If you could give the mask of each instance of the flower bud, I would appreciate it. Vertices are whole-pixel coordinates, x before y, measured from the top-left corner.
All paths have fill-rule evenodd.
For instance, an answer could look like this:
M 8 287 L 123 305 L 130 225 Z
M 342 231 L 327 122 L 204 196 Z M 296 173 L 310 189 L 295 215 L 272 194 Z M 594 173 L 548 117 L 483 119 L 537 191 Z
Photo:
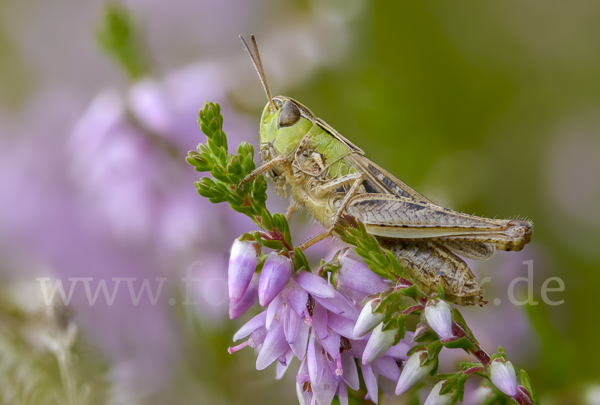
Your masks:
M 452 316 L 450 308 L 446 302 L 442 300 L 437 299 L 435 300 L 430 300 L 427 304 L 425 310 L 425 318 L 432 329 L 443 339 L 449 338 L 453 336 L 452 329 Z
M 260 249 L 257 243 L 253 241 L 241 241 L 237 238 L 232 246 L 228 271 L 228 285 L 230 302 L 235 305 L 241 300 L 249 285 L 259 260 Z
M 236 304 L 233 300 L 230 300 L 229 311 L 230 319 L 236 319 L 244 313 L 256 302 L 259 280 L 259 274 L 254 273 L 250 283 L 243 296 Z
M 447 393 L 440 396 L 440 391 L 444 382 L 445 381 L 439 381 L 433 388 L 427 398 L 424 405 L 450 405 L 452 402 L 452 393 Z
M 353 333 L 356 339 L 360 339 L 372 330 L 379 324 L 383 321 L 384 315 L 383 313 L 373 313 L 373 310 L 378 303 L 379 303 L 379 299 L 372 299 L 365 304 L 362 309 L 356 322 Z
M 382 331 L 383 323 L 380 323 L 373 331 L 364 350 L 362 360 L 362 364 L 365 365 L 370 363 L 381 356 L 393 346 L 397 331 L 395 330 Z
M 273 252 L 267 257 L 260 276 L 258 293 L 260 306 L 264 306 L 269 305 L 273 300 L 281 291 L 291 276 L 293 269 L 293 263 L 291 259 L 285 256 L 279 255 L 275 252 Z
M 419 350 L 410 356 L 405 364 L 400 376 L 396 389 L 395 394 L 399 395 L 405 392 L 415 385 L 432 371 L 434 366 L 434 361 L 422 367 L 420 364 L 422 355 L 427 356 L 426 350 Z
M 490 378 L 493 384 L 501 391 L 505 394 L 512 397 L 517 394 L 518 389 L 516 376 L 514 368 L 510 362 L 502 358 L 497 358 L 492 361 L 489 370 Z

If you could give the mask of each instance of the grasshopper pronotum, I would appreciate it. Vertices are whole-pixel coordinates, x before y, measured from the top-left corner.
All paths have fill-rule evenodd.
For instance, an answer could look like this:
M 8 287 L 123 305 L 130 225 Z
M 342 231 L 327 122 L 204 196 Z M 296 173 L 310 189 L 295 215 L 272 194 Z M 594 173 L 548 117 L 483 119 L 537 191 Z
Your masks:
M 293 203 L 305 208 L 327 229 L 299 247 L 304 249 L 332 234 L 341 215 L 347 213 L 364 223 L 368 232 L 377 237 L 382 247 L 391 251 L 413 278 L 426 293 L 436 291 L 438 283 L 442 285 L 449 300 L 460 305 L 482 304 L 483 291 L 477 279 L 460 256 L 481 260 L 491 259 L 496 250 L 519 251 L 531 240 L 532 223 L 522 220 L 491 219 L 469 215 L 438 206 L 366 158 L 363 151 L 346 139 L 302 104 L 286 96 L 272 97 L 266 78 L 254 36 L 252 36 L 254 52 L 250 50 L 245 40 L 240 37 L 254 65 L 268 98 L 260 123 L 260 148 L 263 164 L 245 178 L 242 184 L 263 173 L 274 180 L 278 189 L 286 190 L 289 185 Z

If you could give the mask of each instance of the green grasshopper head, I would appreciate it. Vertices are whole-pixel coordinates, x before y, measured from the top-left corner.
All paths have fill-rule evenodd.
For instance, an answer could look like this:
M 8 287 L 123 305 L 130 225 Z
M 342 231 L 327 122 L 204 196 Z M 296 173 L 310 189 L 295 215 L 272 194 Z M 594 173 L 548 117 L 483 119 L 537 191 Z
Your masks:
M 260 124 L 260 145 L 262 161 L 267 162 L 278 156 L 291 154 L 298 146 L 303 138 L 313 126 L 316 119 L 313 113 L 306 107 L 300 103 L 288 97 L 282 96 L 272 97 L 268 85 L 254 36 L 250 36 L 254 47 L 254 54 L 250 49 L 244 39 L 240 37 L 254 65 L 269 100 L 262 113 Z M 274 170 L 274 176 L 279 175 L 278 170 Z
M 287 155 L 293 152 L 298 146 L 303 137 L 307 134 L 314 124 L 315 118 L 311 111 L 300 103 L 288 97 L 282 96 L 276 96 L 264 108 L 260 124 L 260 144 L 263 161 L 267 161 L 281 154 Z M 273 104 L 275 107 L 275 111 L 271 111 Z

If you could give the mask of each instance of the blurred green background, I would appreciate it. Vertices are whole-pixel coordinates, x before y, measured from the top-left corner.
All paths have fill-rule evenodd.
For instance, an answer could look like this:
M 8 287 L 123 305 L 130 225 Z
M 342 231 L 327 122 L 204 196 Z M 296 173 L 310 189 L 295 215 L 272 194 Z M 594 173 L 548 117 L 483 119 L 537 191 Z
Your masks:
M 475 330 L 500 329 L 502 339 L 482 341 L 491 353 L 504 343 L 511 361 L 528 371 L 543 403 L 600 403 L 598 391 L 600 352 L 593 344 L 600 331 L 596 287 L 600 282 L 600 135 L 600 3 L 593 1 L 398 1 L 394 2 L 253 0 L 146 2 L 124 1 L 138 25 L 148 73 L 160 81 L 174 71 L 196 63 L 214 63 L 227 88 L 206 90 L 192 82 L 190 90 L 201 100 L 218 93 L 216 101 L 228 103 L 251 138 L 237 139 L 257 143 L 258 118 L 266 100 L 237 35 L 256 34 L 273 92 L 299 100 L 367 153 L 368 157 L 435 202 L 454 209 L 488 217 L 529 219 L 535 223 L 533 241 L 518 256 L 500 252 L 491 262 L 474 266 L 477 274 L 493 277 L 486 299 L 501 298 L 503 304 L 465 310 L 467 321 L 476 323 Z M 44 0 L 22 2 L 2 0 L 0 6 L 0 145 L 13 152 L 22 144 L 33 148 L 19 167 L 52 187 L 53 177 L 43 175 L 46 165 L 63 156 L 76 123 L 94 97 L 105 88 L 127 89 L 133 82 L 102 50 L 95 39 L 106 9 L 104 1 Z M 192 311 L 164 306 L 169 327 L 175 332 L 163 343 L 172 346 L 165 383 L 155 389 L 144 385 L 115 388 L 115 382 L 125 373 L 143 373 L 146 367 L 164 367 L 159 363 L 124 371 L 119 356 L 102 347 L 92 329 L 81 326 L 79 351 L 80 383 L 90 384 L 98 403 L 296 403 L 292 372 L 276 383 L 273 372 L 254 370 L 254 354 L 248 349 L 230 357 L 225 351 L 242 320 L 206 323 Z M 27 238 L 13 239 L 15 229 L 35 228 L 8 187 L 2 187 L 2 279 L 7 290 L 17 282 L 35 281 L 24 267 L 46 262 L 54 246 L 27 245 Z M 512 278 L 527 276 L 526 260 L 534 260 L 533 291 L 539 305 L 514 306 L 504 299 Z M 561 277 L 566 290 L 548 294 L 552 301 L 564 300 L 564 305 L 548 306 L 540 298 L 541 286 L 549 277 Z M 3 330 L 18 338 L 14 304 L 5 304 Z M 177 266 L 184 269 L 204 242 L 181 253 Z M 224 256 L 236 231 L 209 230 L 226 235 L 220 245 Z M 203 139 L 199 131 L 191 135 L 181 149 L 192 149 Z M 35 211 L 51 210 L 41 199 L 29 202 Z M 22 178 L 5 166 L 2 181 Z M 86 324 L 102 323 L 100 313 L 92 313 Z M 403 403 L 401 398 L 385 398 L 386 403 Z M 39 370 L 56 370 L 43 361 Z M 285 203 L 269 201 L 282 210 Z M 42 115 L 50 107 L 53 117 Z M 202 105 L 187 106 L 194 112 Z M 41 148 L 50 143 L 55 151 Z M 61 238 L 49 233 L 43 238 Z

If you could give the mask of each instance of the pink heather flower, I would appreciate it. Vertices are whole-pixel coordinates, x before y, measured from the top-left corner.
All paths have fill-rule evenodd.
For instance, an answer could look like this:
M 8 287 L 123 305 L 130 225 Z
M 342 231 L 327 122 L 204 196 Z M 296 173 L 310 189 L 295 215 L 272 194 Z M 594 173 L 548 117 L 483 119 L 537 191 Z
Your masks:
M 311 379 L 309 366 L 307 361 L 302 361 L 299 372 L 296 377 L 296 391 L 300 405 L 326 404 L 330 404 L 336 394 L 341 404 L 348 404 L 347 381 L 340 381 L 335 375 L 327 364 L 322 364 L 323 368 L 319 370 L 321 372 L 319 382 Z M 356 365 L 354 364 L 351 387 L 359 388 L 359 383 Z M 352 357 L 346 356 L 349 360 L 348 364 L 353 363 Z
M 255 241 L 241 241 L 237 238 L 232 247 L 230 256 L 228 272 L 228 280 L 229 296 L 231 304 L 236 304 L 241 300 L 249 285 L 254 273 L 259 260 L 260 248 Z
M 340 335 L 336 331 L 351 330 L 351 325 L 344 325 L 349 319 L 331 313 L 331 332 L 327 339 L 320 339 L 317 333 L 311 332 L 306 358 L 306 364 L 301 364 L 300 370 L 297 377 L 299 395 L 305 403 L 309 404 L 316 400 L 320 403 L 329 404 L 335 393 L 342 402 L 347 394 L 345 384 L 354 390 L 359 388 L 358 370 L 354 358 L 362 358 L 366 345 L 364 341 L 352 340 Z M 368 394 L 366 398 L 378 404 L 379 381 L 384 380 L 396 381 L 400 375 L 400 369 L 399 365 L 406 357 L 406 349 L 401 344 L 387 352 L 369 364 L 361 366 L 363 378 L 367 387 Z
M 363 337 L 367 334 L 383 321 L 384 315 L 383 313 L 374 313 L 373 310 L 375 306 L 379 303 L 380 299 L 372 299 L 366 303 L 360 313 L 355 325 L 354 330 L 354 337 L 358 339 Z
M 348 288 L 357 291 L 366 295 L 372 295 L 383 291 L 388 287 L 383 278 L 372 272 L 364 262 L 356 260 L 350 257 L 350 251 L 346 250 L 337 257 L 341 265 L 336 277 L 336 282 L 339 288 Z
M 427 365 L 422 367 L 420 364 L 422 356 L 428 356 L 425 350 L 419 350 L 412 354 L 407 361 L 401 374 L 395 391 L 396 395 L 400 395 L 410 389 L 426 376 L 430 374 L 434 366 L 433 361 Z
M 359 378 L 355 358 L 363 359 L 371 334 L 358 341 L 354 336 L 355 325 L 359 315 L 357 303 L 338 291 L 325 279 L 307 271 L 303 271 L 291 276 L 262 313 L 253 318 L 236 333 L 234 341 L 247 337 L 247 341 L 229 349 L 230 354 L 247 346 L 258 349 L 256 369 L 263 369 L 276 362 L 277 378 L 281 378 L 287 369 L 293 356 L 302 361 L 297 376 L 297 392 L 300 403 L 328 405 L 337 394 L 341 404 L 347 404 L 347 386 L 353 389 L 359 389 Z M 399 364 L 407 358 L 406 354 L 410 347 L 406 340 L 395 346 L 385 345 L 385 349 L 369 364 L 362 367 L 363 378 L 367 384 L 368 398 L 378 403 L 378 386 L 380 379 L 397 381 L 400 376 Z
M 267 258 L 261 272 L 258 292 L 259 302 L 261 306 L 265 306 L 271 303 L 275 297 L 279 294 L 291 276 L 293 269 L 293 262 L 289 257 L 283 256 L 273 252 Z
M 444 300 L 435 299 L 428 302 L 424 311 L 426 320 L 432 329 L 438 334 L 441 339 L 445 339 L 453 336 L 452 329 L 452 314 L 449 306 Z
M 236 303 L 231 300 L 230 299 L 229 312 L 230 319 L 236 319 L 248 310 L 257 300 L 259 280 L 260 275 L 258 273 L 254 273 L 250 282 L 240 301 Z
M 427 398 L 424 405 L 450 405 L 452 402 L 452 393 L 448 393 L 446 394 L 440 395 L 440 391 L 444 382 L 444 381 L 439 381 L 433 388 Z
M 489 370 L 490 378 L 493 384 L 501 391 L 505 394 L 511 397 L 517 395 L 518 387 L 515 371 L 510 361 L 507 361 L 501 358 L 497 358 L 492 361 Z

